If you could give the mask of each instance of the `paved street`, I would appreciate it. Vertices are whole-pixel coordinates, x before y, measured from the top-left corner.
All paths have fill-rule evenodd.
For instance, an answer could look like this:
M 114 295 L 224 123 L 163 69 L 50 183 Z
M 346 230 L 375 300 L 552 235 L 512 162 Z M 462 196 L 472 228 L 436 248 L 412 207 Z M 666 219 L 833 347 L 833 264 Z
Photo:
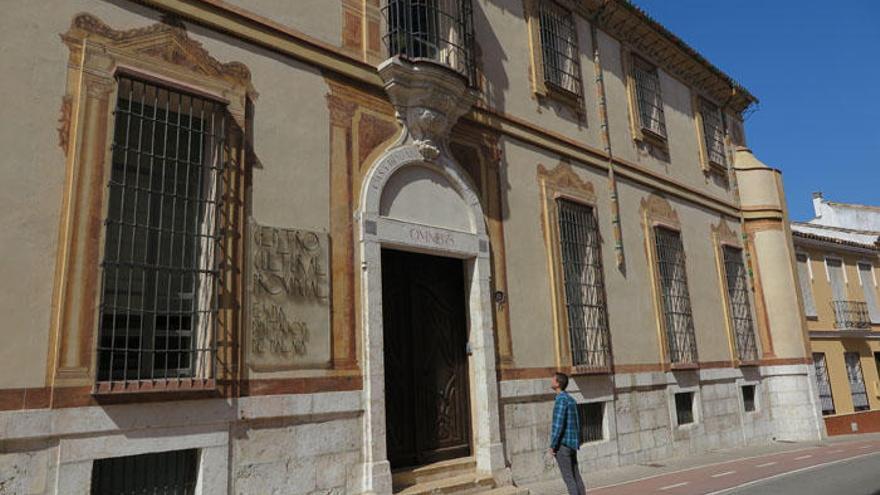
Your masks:
M 848 495 L 880 493 L 880 440 L 872 439 L 868 441 L 855 441 L 802 448 L 780 453 L 755 456 L 686 469 L 616 485 L 589 489 L 589 495 L 629 495 L 655 493 L 667 495 L 775 494 L 820 495 L 832 494 Z
M 674 495 L 750 495 L 754 494 L 837 495 L 880 495 L 880 433 L 831 437 L 820 442 L 780 443 L 707 452 L 698 456 L 667 459 L 659 462 L 633 465 L 591 473 L 586 476 L 589 495 L 636 495 L 651 494 Z M 533 495 L 561 495 L 566 493 L 560 479 L 528 485 Z

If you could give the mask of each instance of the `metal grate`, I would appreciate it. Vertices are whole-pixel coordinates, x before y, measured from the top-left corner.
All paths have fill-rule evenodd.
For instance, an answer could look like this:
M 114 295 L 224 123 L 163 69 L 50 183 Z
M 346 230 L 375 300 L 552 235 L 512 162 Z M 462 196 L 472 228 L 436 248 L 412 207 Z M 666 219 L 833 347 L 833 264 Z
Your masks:
M 868 330 L 872 327 L 867 303 L 859 301 L 836 300 L 831 302 L 835 319 L 835 327 L 839 330 Z
M 847 375 L 853 402 L 854 410 L 857 411 L 868 410 L 869 406 L 865 384 L 861 366 L 860 355 L 858 352 L 844 352 Z
M 94 461 L 92 472 L 91 495 L 190 495 L 194 494 L 197 480 L 198 453 L 196 449 L 146 454 L 98 460 Z
M 425 59 L 433 60 L 449 67 L 467 78 L 470 86 L 474 86 L 476 82 L 474 55 L 473 7 L 470 0 L 388 0 L 383 10 L 388 30 L 383 38 L 391 56 L 399 56 L 410 60 Z
M 633 56 L 633 69 L 640 122 L 643 129 L 662 137 L 666 138 L 666 129 L 661 90 L 659 77 L 657 68 L 640 58 Z
M 592 208 L 572 201 L 558 199 L 557 204 L 563 277 L 568 323 L 573 365 L 594 368 L 610 367 L 610 342 L 598 227 Z
M 826 361 L 824 353 L 813 353 L 813 358 L 820 401 L 823 415 L 835 414 L 835 410 Z
M 725 166 L 726 164 L 724 148 L 724 129 L 721 111 L 717 105 L 703 98 L 700 98 L 700 109 L 702 117 L 703 131 L 705 145 L 709 161 L 718 165 Z
M 669 362 L 675 363 L 697 363 L 697 354 L 694 326 L 686 272 L 685 260 L 680 233 L 665 228 L 657 227 L 655 233 L 657 260 L 665 319 Z
M 755 361 L 758 357 L 756 340 L 749 298 L 748 280 L 741 249 L 728 246 L 723 246 L 723 253 L 730 313 L 734 332 L 736 348 L 740 361 Z
M 756 409 L 756 403 L 755 399 L 756 385 L 745 385 L 741 387 L 744 411 L 749 412 L 754 412 Z
M 119 76 L 115 116 L 103 262 L 102 292 L 98 352 L 98 381 L 134 381 L 191 377 L 212 378 L 215 368 L 216 322 L 220 245 L 219 218 L 223 193 L 224 141 L 227 126 L 225 109 L 219 103 L 125 76 Z
M 676 416 L 678 426 L 689 424 L 694 422 L 693 406 L 694 392 L 684 392 L 675 394 Z
M 584 403 L 578 404 L 578 409 L 580 424 L 580 443 L 584 443 L 603 440 L 604 438 L 604 415 L 605 403 L 601 402 L 596 402 L 592 403 Z
M 543 65 L 544 77 L 546 81 L 559 88 L 577 95 L 581 94 L 581 80 L 576 33 L 572 13 L 549 0 L 540 3 L 540 29 L 543 59 Z

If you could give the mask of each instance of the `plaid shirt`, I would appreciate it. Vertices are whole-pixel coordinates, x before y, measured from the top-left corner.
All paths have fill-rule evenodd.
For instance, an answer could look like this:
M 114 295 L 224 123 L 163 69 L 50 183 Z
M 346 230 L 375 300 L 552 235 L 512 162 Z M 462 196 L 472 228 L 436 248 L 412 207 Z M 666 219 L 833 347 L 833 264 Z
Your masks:
M 580 441 L 579 435 L 580 429 L 580 424 L 576 401 L 566 392 L 563 391 L 557 394 L 555 401 L 550 442 L 550 447 L 554 450 L 558 450 L 560 444 L 575 450 L 579 449 Z

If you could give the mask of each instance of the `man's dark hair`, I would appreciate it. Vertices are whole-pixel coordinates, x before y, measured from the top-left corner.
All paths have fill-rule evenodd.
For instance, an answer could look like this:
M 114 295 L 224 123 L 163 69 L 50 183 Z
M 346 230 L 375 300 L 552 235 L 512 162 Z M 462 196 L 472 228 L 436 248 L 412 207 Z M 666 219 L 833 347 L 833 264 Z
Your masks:
M 555 375 L 557 382 L 559 385 L 561 390 L 565 391 L 567 387 L 569 382 L 569 378 L 566 374 L 561 372 L 557 372 Z

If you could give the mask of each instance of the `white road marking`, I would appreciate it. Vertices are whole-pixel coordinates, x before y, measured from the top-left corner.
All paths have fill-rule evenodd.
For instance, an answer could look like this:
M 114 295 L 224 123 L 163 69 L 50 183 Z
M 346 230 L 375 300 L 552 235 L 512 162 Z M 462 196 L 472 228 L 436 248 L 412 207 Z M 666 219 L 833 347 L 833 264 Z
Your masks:
M 735 490 L 765 482 L 771 480 L 788 476 L 797 473 L 815 470 L 820 468 L 879 454 L 874 452 L 860 455 L 809 466 L 802 468 L 754 480 L 732 487 L 725 488 L 717 491 L 705 494 L 703 495 L 714 495 L 731 494 Z
M 720 473 L 712 475 L 711 477 L 713 478 L 717 478 L 725 476 L 736 473 L 736 471 L 728 471 L 726 472 Z
M 813 456 L 809 454 L 807 455 L 805 455 L 794 458 L 794 460 L 801 460 L 805 459 L 810 458 Z
M 772 462 L 769 462 L 757 465 L 756 467 L 759 468 L 771 466 L 777 464 L 776 460 Z
M 659 490 L 663 491 L 679 487 L 684 486 L 689 484 L 689 482 L 682 482 L 680 483 L 674 484 L 659 488 Z

